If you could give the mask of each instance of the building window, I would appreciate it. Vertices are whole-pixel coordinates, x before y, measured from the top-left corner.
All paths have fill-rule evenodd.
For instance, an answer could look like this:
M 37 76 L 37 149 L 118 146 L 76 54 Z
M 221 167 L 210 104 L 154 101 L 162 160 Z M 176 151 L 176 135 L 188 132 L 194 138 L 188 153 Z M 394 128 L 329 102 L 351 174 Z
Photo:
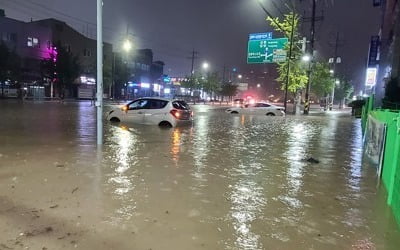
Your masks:
M 37 38 L 32 37 L 28 37 L 27 44 L 28 47 L 37 48 L 35 47 L 40 47 L 39 39 Z
M 11 33 L 3 32 L 1 35 L 1 40 L 8 42 L 14 42 L 14 44 L 17 40 L 17 34 L 15 33 Z
M 88 49 L 84 49 L 84 56 L 87 57 L 91 57 L 92 55 L 92 51 Z

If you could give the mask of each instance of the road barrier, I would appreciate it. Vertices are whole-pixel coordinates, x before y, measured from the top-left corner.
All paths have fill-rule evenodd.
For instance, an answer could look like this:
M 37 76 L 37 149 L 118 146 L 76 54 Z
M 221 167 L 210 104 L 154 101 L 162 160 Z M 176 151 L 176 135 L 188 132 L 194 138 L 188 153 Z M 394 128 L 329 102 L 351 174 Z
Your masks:
M 384 152 L 382 175 L 382 182 L 388 193 L 387 203 L 392 209 L 398 224 L 400 227 L 400 110 L 393 110 L 373 109 L 374 96 L 367 99 L 367 102 L 363 109 L 362 124 L 364 134 L 365 132 L 365 128 L 369 115 L 381 122 L 386 124 L 386 138 Z

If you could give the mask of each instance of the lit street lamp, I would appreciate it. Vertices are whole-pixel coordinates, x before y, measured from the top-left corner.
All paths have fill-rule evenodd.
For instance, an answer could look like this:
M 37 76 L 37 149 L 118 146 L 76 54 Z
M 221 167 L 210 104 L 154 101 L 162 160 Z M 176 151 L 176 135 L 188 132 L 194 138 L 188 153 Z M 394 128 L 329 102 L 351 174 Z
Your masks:
M 112 96 L 114 100 L 115 97 L 115 77 L 116 59 L 116 54 L 114 51 L 113 56 L 112 74 L 112 87 L 113 91 Z M 133 46 L 132 42 L 128 39 L 126 39 L 122 44 L 122 49 L 127 53 L 128 53 L 132 50 Z M 111 95 L 111 89 L 110 87 L 109 91 L 110 97 Z
M 125 40 L 123 44 L 123 48 L 125 52 L 129 52 L 132 48 L 132 42 L 131 44 L 130 40 L 126 39 L 128 40 Z
M 311 59 L 310 55 L 306 54 L 307 55 L 303 55 L 302 60 L 302 61 L 307 62 L 309 62 Z
M 334 74 L 334 70 L 332 68 L 329 72 L 332 74 Z
M 203 69 L 206 70 L 209 68 L 209 64 L 206 62 L 204 62 L 202 66 Z
M 238 75 L 238 79 L 242 79 L 243 76 L 240 74 Z

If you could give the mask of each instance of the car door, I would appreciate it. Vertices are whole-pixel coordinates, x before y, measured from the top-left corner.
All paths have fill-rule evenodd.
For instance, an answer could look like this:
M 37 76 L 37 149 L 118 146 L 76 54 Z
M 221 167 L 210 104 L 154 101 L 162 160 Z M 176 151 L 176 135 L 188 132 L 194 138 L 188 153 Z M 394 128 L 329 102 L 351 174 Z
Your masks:
M 154 125 L 158 125 L 160 122 L 164 120 L 164 117 L 166 112 L 164 109 L 168 103 L 168 101 L 157 99 L 149 99 L 145 106 L 144 107 L 143 111 L 144 115 L 144 124 Z
M 147 103 L 148 101 L 145 99 L 140 99 L 128 104 L 128 109 L 126 112 L 125 117 L 125 121 L 134 123 L 141 124 L 144 122 L 144 107 Z
M 271 106 L 269 104 L 263 103 L 258 103 L 257 106 L 257 114 L 262 115 L 264 115 L 270 112 L 271 110 Z

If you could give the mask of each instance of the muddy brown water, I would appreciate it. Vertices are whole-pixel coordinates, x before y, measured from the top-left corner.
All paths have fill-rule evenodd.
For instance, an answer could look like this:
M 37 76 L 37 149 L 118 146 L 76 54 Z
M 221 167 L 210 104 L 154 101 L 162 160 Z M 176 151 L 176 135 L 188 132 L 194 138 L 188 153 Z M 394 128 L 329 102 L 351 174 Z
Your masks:
M 96 148 L 95 111 L 87 102 L 67 104 L 0 101 L 0 249 L 185 249 L 400 249 L 400 234 L 390 210 L 385 203 L 385 190 L 378 186 L 374 168 L 362 163 L 362 135 L 360 129 L 360 121 L 342 113 L 304 117 L 273 117 L 230 115 L 221 110 L 202 105 L 195 106 L 195 122 L 193 126 L 170 129 L 123 124 L 104 123 L 105 144 L 101 151 Z M 309 156 L 319 159 L 318 165 L 305 161 Z

